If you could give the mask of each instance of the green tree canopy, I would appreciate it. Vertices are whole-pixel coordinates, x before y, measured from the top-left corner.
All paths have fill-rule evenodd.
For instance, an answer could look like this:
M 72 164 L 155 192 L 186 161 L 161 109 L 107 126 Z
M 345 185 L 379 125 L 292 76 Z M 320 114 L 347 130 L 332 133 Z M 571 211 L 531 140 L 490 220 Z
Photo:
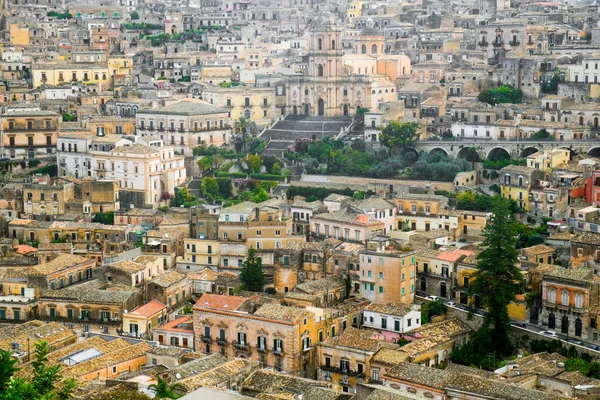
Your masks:
M 496 351 L 502 354 L 512 354 L 513 347 L 509 337 L 510 321 L 508 310 L 508 305 L 516 300 L 516 295 L 522 291 L 522 275 L 518 267 L 517 234 L 517 225 L 511 214 L 511 206 L 506 200 L 500 197 L 492 197 L 491 206 L 492 218 L 484 230 L 485 239 L 483 243 L 484 250 L 477 256 L 477 270 L 473 276 L 474 280 L 469 288 L 469 295 L 476 297 L 480 300 L 481 307 L 487 309 L 482 326 L 473 339 L 476 351 L 488 353 Z
M 262 158 L 258 155 L 249 155 L 247 159 L 248 166 L 251 172 L 254 173 L 259 173 L 261 168 L 262 162 Z
M 160 399 L 176 399 L 182 396 L 178 392 L 184 392 L 184 386 L 180 383 L 175 383 L 170 385 L 164 380 L 159 377 L 157 379 L 157 384 L 149 385 L 149 388 L 155 390 L 155 398 Z
M 390 157 L 393 149 L 397 147 L 401 147 L 405 148 L 415 143 L 420 138 L 419 129 L 419 125 L 413 122 L 403 123 L 396 121 L 391 121 L 386 127 L 381 130 L 380 139 L 381 144 L 388 148 Z
M 203 194 L 208 200 L 214 201 L 219 193 L 219 185 L 216 178 L 208 177 L 202 178 L 201 189 Z
M 482 91 L 478 96 L 478 99 L 491 105 L 495 105 L 501 103 L 510 103 L 514 104 L 521 103 L 522 99 L 523 93 L 521 89 L 516 89 L 509 85 L 502 85 L 496 88 Z
M 31 364 L 33 370 L 33 374 L 30 378 L 20 377 L 14 377 L 15 373 L 19 370 L 16 366 L 16 360 L 12 358 L 10 352 L 0 350 L 0 400 L 66 400 L 70 399 L 73 392 L 77 387 L 77 382 L 73 379 L 62 380 L 60 364 L 48 366 L 48 357 L 49 349 L 47 344 L 44 340 L 36 343 Z
M 247 259 L 243 262 L 239 277 L 245 289 L 250 291 L 261 292 L 265 284 L 265 279 L 261 261 L 256 256 L 256 250 L 251 247 L 248 252 Z

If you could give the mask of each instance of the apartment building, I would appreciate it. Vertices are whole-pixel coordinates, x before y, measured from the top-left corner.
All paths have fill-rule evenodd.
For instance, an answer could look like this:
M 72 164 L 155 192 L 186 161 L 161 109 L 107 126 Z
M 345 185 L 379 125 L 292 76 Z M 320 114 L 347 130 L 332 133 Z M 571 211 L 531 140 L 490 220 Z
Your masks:
M 192 156 L 193 148 L 203 143 L 219 147 L 229 142 L 231 135 L 230 118 L 227 110 L 199 101 L 188 100 L 172 103 L 160 108 L 141 108 L 136 112 L 137 130 L 141 136 L 158 136 L 166 144 L 172 147 L 179 155 Z
M 61 122 L 61 116 L 55 112 L 36 109 L 9 109 L 1 114 L 2 140 L 2 144 L 8 154 L 0 154 L 4 157 L 8 156 L 12 159 L 32 159 L 42 157 L 53 156 L 56 151 L 56 144 Z
M 414 301 L 416 276 L 415 261 L 415 251 L 399 248 L 388 239 L 379 240 L 373 240 L 368 242 L 365 250 L 360 252 L 360 274 L 359 278 L 360 290 L 360 295 L 373 303 L 386 304 L 394 301 L 409 305 Z
M 268 125 L 274 120 L 281 116 L 276 114 L 275 87 L 236 86 L 227 88 L 223 88 L 219 86 L 209 85 L 203 91 L 203 99 L 209 103 L 228 110 L 232 121 L 236 121 L 241 117 L 251 120 L 260 126 Z
M 196 349 L 208 354 L 217 353 L 230 357 L 242 357 L 258 361 L 264 366 L 269 366 L 289 374 L 301 376 L 312 376 L 314 372 L 311 362 L 314 356 L 314 346 L 317 342 L 320 323 L 313 312 L 308 309 L 284 306 L 271 303 L 261 305 L 256 297 L 244 298 L 246 297 L 203 294 L 194 307 L 194 330 Z

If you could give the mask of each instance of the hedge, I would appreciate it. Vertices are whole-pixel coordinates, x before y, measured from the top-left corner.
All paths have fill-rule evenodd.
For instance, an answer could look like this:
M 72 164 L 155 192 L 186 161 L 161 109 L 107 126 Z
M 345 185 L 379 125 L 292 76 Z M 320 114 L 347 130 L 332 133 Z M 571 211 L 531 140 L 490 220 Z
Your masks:
M 281 181 L 279 182 L 285 181 L 285 177 L 281 175 L 270 174 L 262 173 L 252 173 L 248 176 L 253 179 L 259 180 L 276 181 Z

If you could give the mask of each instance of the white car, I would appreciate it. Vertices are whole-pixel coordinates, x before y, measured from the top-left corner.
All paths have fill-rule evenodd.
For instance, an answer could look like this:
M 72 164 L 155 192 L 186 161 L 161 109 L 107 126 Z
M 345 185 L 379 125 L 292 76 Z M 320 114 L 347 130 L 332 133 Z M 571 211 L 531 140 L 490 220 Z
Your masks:
M 444 304 L 448 306 L 452 307 L 456 306 L 456 303 L 451 301 L 446 302 Z
M 553 338 L 558 339 L 558 336 L 556 332 L 552 331 L 541 331 L 540 334 L 543 335 Z
M 425 298 L 429 300 L 434 301 L 438 300 L 438 297 L 434 295 L 429 295 L 425 297 Z

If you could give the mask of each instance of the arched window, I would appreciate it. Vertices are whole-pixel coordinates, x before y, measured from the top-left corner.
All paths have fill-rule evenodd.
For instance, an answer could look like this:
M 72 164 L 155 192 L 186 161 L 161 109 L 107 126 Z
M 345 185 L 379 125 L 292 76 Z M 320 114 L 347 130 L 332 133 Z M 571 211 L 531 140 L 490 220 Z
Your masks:
M 518 182 L 519 186 L 523 186 L 523 177 L 521 176 L 518 177 Z
M 323 67 L 320 63 L 317 68 L 317 76 L 322 76 L 320 77 L 324 76 L 323 71 Z
M 372 90 L 372 94 L 376 94 L 376 91 L 374 90 Z
M 331 43 L 331 49 L 334 50 L 336 49 L 336 44 L 335 40 L 332 40 Z
M 309 95 L 309 90 L 307 89 L 305 89 L 304 93 L 306 94 L 304 95 Z
M 579 125 L 583 125 L 584 124 L 584 120 L 583 116 L 580 116 L 579 119 Z
M 377 54 L 377 45 L 373 44 L 372 47 L 372 54 Z
M 583 308 L 583 295 L 579 293 L 577 293 L 575 297 L 575 307 L 578 308 Z
M 556 292 L 554 288 L 549 288 L 548 291 L 548 301 L 551 303 L 556 303 Z
M 348 90 L 346 89 L 343 90 L 343 95 L 346 96 L 348 95 Z
M 563 290 L 561 296 L 561 304 L 564 305 L 569 305 L 569 292 L 565 290 Z
M 366 44 L 363 44 L 361 49 L 361 53 L 364 54 L 368 53 L 367 52 L 367 48 Z
M 318 40 L 318 50 L 322 50 L 322 40 L 320 37 Z

